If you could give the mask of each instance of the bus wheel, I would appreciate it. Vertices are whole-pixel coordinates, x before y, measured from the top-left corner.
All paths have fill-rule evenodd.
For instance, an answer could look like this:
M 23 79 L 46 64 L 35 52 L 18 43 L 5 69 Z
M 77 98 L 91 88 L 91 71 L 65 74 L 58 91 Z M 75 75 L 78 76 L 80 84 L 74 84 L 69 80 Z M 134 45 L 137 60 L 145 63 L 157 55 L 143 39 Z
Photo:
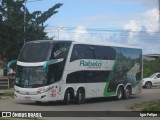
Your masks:
M 67 105 L 70 103 L 70 92 L 68 88 L 65 93 L 63 102 L 66 106 Z
M 83 88 L 79 88 L 81 89 L 78 89 L 75 101 L 77 104 L 83 103 L 85 100 L 85 92 Z
M 117 91 L 117 95 L 116 98 L 117 100 L 121 100 L 123 96 L 123 88 L 121 87 L 119 87 Z
M 131 91 L 130 87 L 128 87 L 124 90 L 123 97 L 124 99 L 128 99 L 130 97 Z

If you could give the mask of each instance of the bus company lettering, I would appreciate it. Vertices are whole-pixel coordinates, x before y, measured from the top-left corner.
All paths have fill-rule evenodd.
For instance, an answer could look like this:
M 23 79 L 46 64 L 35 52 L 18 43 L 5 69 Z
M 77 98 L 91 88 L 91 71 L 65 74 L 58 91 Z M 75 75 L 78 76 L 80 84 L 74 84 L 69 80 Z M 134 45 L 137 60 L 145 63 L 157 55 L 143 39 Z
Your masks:
M 80 66 L 90 66 L 101 67 L 102 66 L 102 62 L 96 61 L 94 62 L 81 60 L 80 62 Z

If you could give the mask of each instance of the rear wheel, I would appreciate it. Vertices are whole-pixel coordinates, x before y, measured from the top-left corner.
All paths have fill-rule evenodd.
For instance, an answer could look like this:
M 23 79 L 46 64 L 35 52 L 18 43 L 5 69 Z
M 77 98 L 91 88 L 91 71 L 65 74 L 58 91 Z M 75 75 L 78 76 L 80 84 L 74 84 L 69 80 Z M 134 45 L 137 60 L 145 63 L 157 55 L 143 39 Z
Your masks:
M 149 88 L 148 89 L 152 87 L 152 83 L 150 82 L 146 82 L 145 84 L 145 88 Z
M 130 97 L 131 91 L 130 87 L 128 87 L 124 90 L 123 97 L 124 99 L 128 99 Z
M 63 102 L 66 106 L 67 105 L 70 103 L 70 92 L 68 88 L 65 93 Z
M 123 88 L 121 87 L 119 87 L 117 91 L 117 95 L 116 98 L 117 100 L 121 100 L 123 96 Z
M 84 89 L 80 88 L 81 89 L 78 89 L 75 101 L 77 104 L 80 104 L 84 102 L 85 100 L 85 93 Z

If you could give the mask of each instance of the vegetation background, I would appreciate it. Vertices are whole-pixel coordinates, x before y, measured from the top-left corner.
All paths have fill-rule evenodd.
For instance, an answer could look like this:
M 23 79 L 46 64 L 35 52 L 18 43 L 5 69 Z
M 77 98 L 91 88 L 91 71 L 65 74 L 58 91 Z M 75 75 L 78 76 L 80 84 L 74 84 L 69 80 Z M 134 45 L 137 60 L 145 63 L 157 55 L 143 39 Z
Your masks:
M 160 58 L 152 61 L 148 61 L 144 60 L 143 63 L 143 76 L 144 78 L 147 77 L 151 76 L 153 73 L 160 72 Z

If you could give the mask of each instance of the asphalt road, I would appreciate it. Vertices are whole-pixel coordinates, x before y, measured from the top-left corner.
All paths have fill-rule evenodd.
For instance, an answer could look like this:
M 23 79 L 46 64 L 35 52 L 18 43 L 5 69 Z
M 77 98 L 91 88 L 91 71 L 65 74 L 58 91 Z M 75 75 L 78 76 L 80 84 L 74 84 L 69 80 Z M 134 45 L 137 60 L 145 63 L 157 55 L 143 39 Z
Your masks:
M 0 111 L 132 111 L 128 108 L 136 103 L 140 103 L 145 101 L 156 100 L 160 99 L 160 86 L 159 88 L 145 89 L 143 89 L 141 94 L 131 96 L 131 98 L 127 100 L 122 100 L 118 101 L 113 98 L 102 98 L 90 99 L 86 100 L 86 103 L 78 105 L 73 103 L 69 105 L 64 105 L 60 102 L 36 104 L 32 102 L 22 101 L 15 101 L 14 99 L 0 100 Z M 105 120 L 109 119 L 118 120 L 127 120 L 127 118 L 127 117 L 123 118 L 117 118 L 113 117 L 109 118 L 103 117 L 86 117 L 88 118 L 81 117 L 77 117 L 76 119 L 80 120 L 84 120 L 84 119 L 88 120 L 92 119 L 99 120 Z M 65 120 L 70 120 L 74 119 L 76 118 L 67 117 L 65 117 Z M 64 117 L 57 117 L 59 118 L 55 118 L 60 120 L 64 118 Z M 135 117 L 131 117 L 133 118 L 128 118 L 129 120 L 135 119 Z M 153 120 L 157 120 L 160 118 L 152 118 Z M 150 120 L 151 118 L 145 118 L 145 120 Z M 54 118 L 43 118 L 46 119 L 50 119 L 52 120 Z M 144 118 L 139 118 L 140 120 Z

